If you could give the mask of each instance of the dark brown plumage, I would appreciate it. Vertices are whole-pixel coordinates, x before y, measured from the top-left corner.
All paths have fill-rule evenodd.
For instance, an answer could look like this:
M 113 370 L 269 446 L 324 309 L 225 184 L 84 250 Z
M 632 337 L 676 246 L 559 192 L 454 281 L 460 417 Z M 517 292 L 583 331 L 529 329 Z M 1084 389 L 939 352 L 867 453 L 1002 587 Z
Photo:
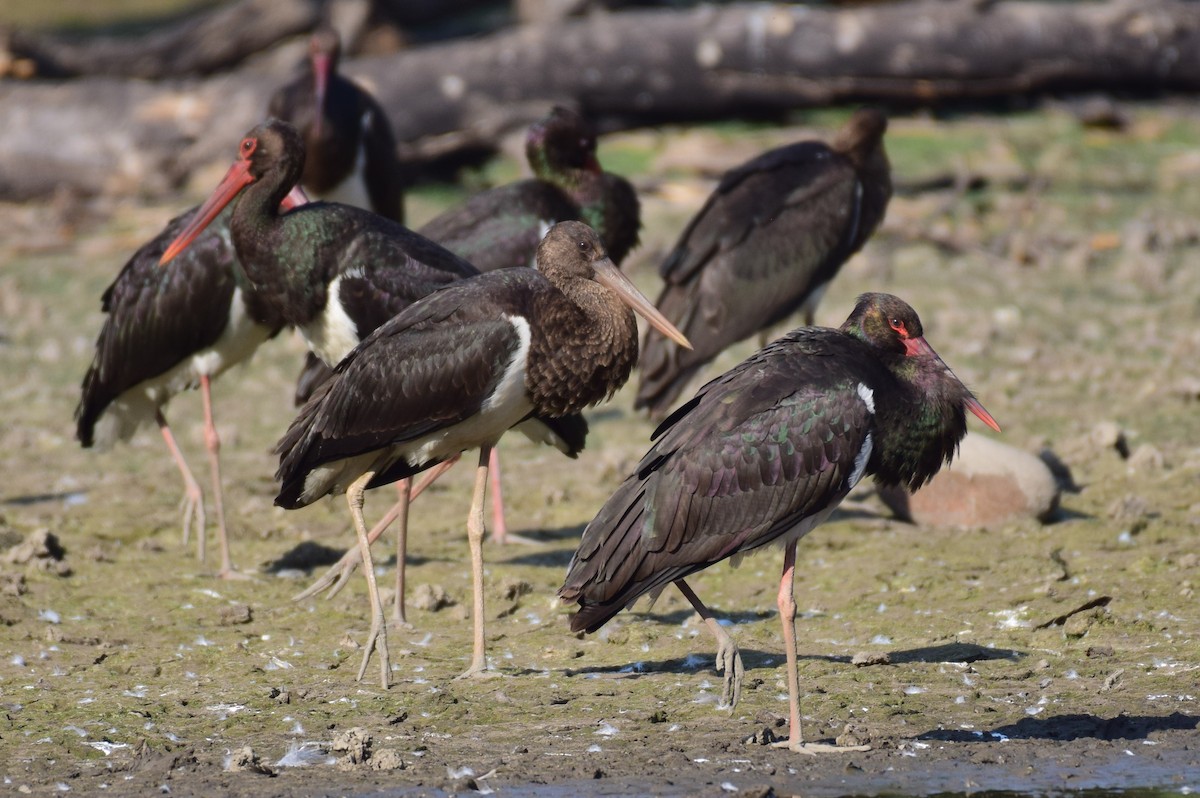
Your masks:
M 268 115 L 293 124 L 302 134 L 307 155 L 300 182 L 313 197 L 369 209 L 394 221 L 403 222 L 404 171 L 397 155 L 396 143 L 386 112 L 366 90 L 338 72 L 342 47 L 337 32 L 330 27 L 320 27 L 310 39 L 309 58 L 300 74 L 273 95 L 268 106 Z
M 740 693 L 741 665 L 736 646 L 682 579 L 724 559 L 779 542 L 785 546 L 785 567 L 778 594 L 790 670 L 792 745 L 800 745 L 795 659 L 792 575 L 797 540 L 823 521 L 863 476 L 872 475 L 881 484 L 918 488 L 950 460 L 966 430 L 967 409 L 997 431 L 996 423 L 923 338 L 922 326 L 911 306 L 888 294 L 865 294 L 840 330 L 805 327 L 786 335 L 705 386 L 656 429 L 651 448 L 586 529 L 559 596 L 580 606 L 570 623 L 572 631 L 594 631 L 640 596 L 677 583 L 718 638 L 718 667 L 726 672 L 724 701 L 735 704 Z
M 420 232 L 468 260 L 483 272 L 501 268 L 531 265 L 540 241 L 548 229 L 559 221 L 582 220 L 599 233 L 612 260 L 619 265 L 637 243 L 640 226 L 640 205 L 633 186 L 622 177 L 603 171 L 596 157 L 597 139 L 593 128 L 576 112 L 557 106 L 550 113 L 530 126 L 526 140 L 526 155 L 535 177 L 500 186 L 474 195 L 462 205 L 446 211 L 423 226 Z
M 691 378 L 726 347 L 781 322 L 801 310 L 810 325 L 820 297 L 843 263 L 863 246 L 882 219 L 891 193 L 890 170 L 882 141 L 888 121 L 878 110 L 857 110 L 830 145 L 817 141 L 806 141 L 771 150 L 726 173 L 659 269 L 665 284 L 655 305 L 687 335 L 696 349 L 685 352 L 652 332 L 647 333 L 639 366 L 639 386 L 634 406 L 648 409 L 652 417 L 664 417 Z

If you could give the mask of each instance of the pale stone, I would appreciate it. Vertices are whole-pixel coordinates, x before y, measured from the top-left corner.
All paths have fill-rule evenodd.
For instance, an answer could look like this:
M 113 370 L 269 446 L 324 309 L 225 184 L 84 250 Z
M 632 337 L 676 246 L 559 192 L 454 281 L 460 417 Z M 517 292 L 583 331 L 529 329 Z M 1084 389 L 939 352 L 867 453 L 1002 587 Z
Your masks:
M 883 501 L 900 517 L 921 525 L 937 526 L 988 527 L 1023 518 L 1050 519 L 1059 505 L 1060 487 L 1049 467 L 1037 456 L 981 435 L 971 434 L 962 441 L 958 454 L 950 466 L 944 468 L 917 493 L 909 495 L 903 488 L 890 488 L 879 491 Z

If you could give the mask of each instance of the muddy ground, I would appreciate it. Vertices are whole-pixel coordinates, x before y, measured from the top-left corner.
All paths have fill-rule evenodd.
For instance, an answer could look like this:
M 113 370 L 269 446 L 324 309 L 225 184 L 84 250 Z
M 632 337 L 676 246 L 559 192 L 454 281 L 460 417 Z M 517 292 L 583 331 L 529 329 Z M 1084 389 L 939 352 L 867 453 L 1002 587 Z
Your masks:
M 303 347 L 286 334 L 216 384 L 234 559 L 248 579 L 221 582 L 180 538 L 179 479 L 155 431 L 107 453 L 81 450 L 73 439 L 72 411 L 100 322 L 99 295 L 133 249 L 212 185 L 223 164 L 173 203 L 71 202 L 2 209 L 6 231 L 0 247 L 0 536 L 6 546 L 48 530 L 66 551 L 57 558 L 0 564 L 0 771 L 6 789 L 30 794 L 431 795 L 493 791 L 510 795 L 817 795 L 1150 788 L 1177 794 L 1200 789 L 1200 625 L 1196 534 L 1200 519 L 1200 115 L 1170 104 L 1127 106 L 1124 129 L 1085 129 L 1070 106 L 1005 116 L 896 119 L 887 139 L 898 181 L 921 189 L 895 198 L 884 229 L 841 273 L 817 315 L 821 324 L 838 325 L 861 290 L 895 291 L 920 311 L 928 338 L 1006 429 L 1002 440 L 1031 451 L 1054 450 L 1074 480 L 1054 523 L 1015 522 L 998 529 L 922 529 L 893 520 L 868 488 L 801 544 L 797 588 L 805 734 L 814 739 L 869 742 L 873 750 L 811 758 L 763 745 L 785 731 L 786 683 L 774 600 L 780 560 L 777 550 L 697 576 L 692 586 L 731 623 L 747 665 L 747 690 L 734 712 L 716 707 L 721 683 L 707 631 L 676 593 L 622 615 L 594 637 L 573 637 L 552 598 L 582 527 L 646 447 L 651 425 L 631 412 L 631 389 L 592 413 L 588 449 L 576 463 L 516 438 L 502 448 L 510 527 L 535 543 L 488 548 L 488 645 L 496 678 L 454 682 L 471 649 L 464 521 L 471 475 L 459 467 L 413 507 L 410 578 L 416 592 L 447 597 L 410 612 L 412 628 L 392 631 L 394 687 L 354 681 L 368 618 L 361 578 L 332 600 L 290 601 L 323 569 L 313 544 L 339 552 L 354 540 L 341 499 L 289 513 L 274 508 L 271 447 L 293 415 L 289 396 Z M 608 168 L 635 176 L 645 198 L 645 232 L 629 269 L 650 293 L 657 288 L 654 266 L 722 170 L 765 147 L 833 128 L 845 114 L 809 115 L 790 128 L 736 125 L 633 133 L 605 139 L 600 153 Z M 198 476 L 206 479 L 198 395 L 183 396 L 167 409 Z M 421 190 L 410 201 L 416 224 L 462 195 L 456 190 Z M 511 179 L 519 170 L 506 159 L 475 180 Z M 391 492 L 368 499 L 368 517 L 383 513 Z M 726 354 L 717 371 L 751 352 L 747 343 Z M 378 546 L 385 586 L 391 573 L 386 547 Z

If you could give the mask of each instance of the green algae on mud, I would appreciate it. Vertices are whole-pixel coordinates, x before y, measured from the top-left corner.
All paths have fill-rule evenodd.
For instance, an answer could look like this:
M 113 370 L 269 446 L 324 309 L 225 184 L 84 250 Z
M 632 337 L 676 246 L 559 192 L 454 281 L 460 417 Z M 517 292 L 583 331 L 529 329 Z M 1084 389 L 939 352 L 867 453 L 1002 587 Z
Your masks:
M 284 335 L 214 387 L 235 562 L 253 578 L 218 582 L 179 539 L 178 477 L 153 433 L 106 454 L 77 449 L 69 419 L 100 320 L 98 297 L 130 251 L 182 206 L 117 209 L 112 221 L 51 248 L 20 252 L 16 235 L 0 246 L 0 369 L 30 377 L 0 384 L 0 510 L 9 539 L 46 527 L 64 543 L 71 576 L 6 563 L 0 599 L 0 752 L 7 783 L 35 790 L 147 792 L 167 783 L 175 794 L 451 793 L 467 791 L 463 766 L 513 794 L 559 794 L 587 781 L 615 793 L 716 794 L 722 785 L 819 795 L 1002 788 L 1054 791 L 1035 774 L 1052 769 L 1064 786 L 1196 788 L 1197 641 L 1195 532 L 1200 520 L 1200 418 L 1196 411 L 1200 289 L 1190 267 L 1200 240 L 1200 197 L 1187 180 L 1181 148 L 1200 143 L 1200 123 L 1189 110 L 1145 106 L 1125 134 L 1082 134 L 1066 114 L 895 120 L 888 142 L 898 177 L 944 170 L 931 154 L 942 147 L 988 178 L 988 154 L 1003 151 L 1034 180 L 1007 182 L 994 174 L 981 190 L 897 196 L 882 231 L 832 285 L 817 320 L 835 325 L 862 290 L 888 290 L 913 302 L 934 345 L 1004 426 L 1006 442 L 1035 451 L 1047 445 L 1070 467 L 1075 484 L 1056 523 L 1017 522 L 989 531 L 920 529 L 891 520 L 867 489 L 801 544 L 797 584 L 803 708 L 809 737 L 854 736 L 876 750 L 812 762 L 759 744 L 781 733 L 787 698 L 775 597 L 780 561 L 775 550 L 700 574 L 693 587 L 732 625 L 748 669 L 744 699 L 733 713 L 715 708 L 721 685 L 707 631 L 675 592 L 621 615 L 595 636 L 569 635 L 565 610 L 550 603 L 582 527 L 644 451 L 653 425 L 630 411 L 631 389 L 588 415 L 593 431 L 578 463 L 514 437 L 504 442 L 510 526 L 538 544 L 487 549 L 490 652 L 500 679 L 456 682 L 469 650 L 469 582 L 461 517 L 470 492 L 470 469 L 455 469 L 413 507 L 410 585 L 441 586 L 452 603 L 437 610 L 411 609 L 412 628 L 392 630 L 395 688 L 353 682 L 368 617 L 359 578 L 333 600 L 290 601 L 321 569 L 274 571 L 270 566 L 307 541 L 341 550 L 353 542 L 340 499 L 288 514 L 273 507 L 271 446 L 292 417 L 291 386 L 303 347 Z M 354 726 L 402 754 L 404 770 L 277 767 L 278 777 L 224 770 L 228 752 L 249 745 L 268 764 L 305 742 L 321 744 Z M 673 171 L 667 188 L 645 195 L 646 225 L 629 267 L 643 290 L 655 291 L 654 265 L 711 184 Z M 203 465 L 199 398 L 188 394 L 167 410 L 195 467 Z M 612 145 L 669 147 L 670 137 L 633 135 Z M 714 374 L 751 352 L 748 342 L 721 356 Z M 1124 434 L 1123 450 L 1096 432 L 1108 420 Z M 436 213 L 436 201 L 421 195 L 413 215 Z M 1103 596 L 1110 602 L 1043 625 Z M 388 498 L 368 498 L 368 518 L 379 515 Z M 1084 152 L 1089 171 L 1070 161 Z

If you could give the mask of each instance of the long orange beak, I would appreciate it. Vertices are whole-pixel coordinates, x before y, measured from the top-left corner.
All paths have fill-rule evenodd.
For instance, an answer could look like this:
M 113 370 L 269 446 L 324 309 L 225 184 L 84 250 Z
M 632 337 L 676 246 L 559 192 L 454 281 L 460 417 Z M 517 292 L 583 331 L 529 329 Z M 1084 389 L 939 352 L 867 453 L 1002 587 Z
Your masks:
M 313 128 L 313 138 L 319 140 L 321 136 L 327 90 L 331 64 L 329 55 L 325 53 L 317 53 L 312 56 L 312 68 L 314 77 L 315 117 Z
M 952 378 L 962 384 L 957 377 L 927 341 L 922 337 L 904 339 L 906 350 L 906 355 L 911 356 L 920 355 L 932 357 L 945 371 Z M 991 415 L 974 396 L 968 391 L 964 406 L 990 428 L 997 432 L 1002 431 L 999 425 Z
M 187 247 L 221 212 L 244 187 L 257 179 L 249 173 L 250 164 L 249 160 L 238 160 L 231 166 L 218 186 L 208 200 L 203 204 L 190 224 L 168 247 L 159 260 L 160 266 L 167 263 Z
M 634 284 L 629 278 L 616 267 L 610 259 L 606 258 L 593 264 L 597 281 L 617 293 L 620 298 L 661 333 L 688 350 L 693 348 L 688 340 L 653 304 Z

